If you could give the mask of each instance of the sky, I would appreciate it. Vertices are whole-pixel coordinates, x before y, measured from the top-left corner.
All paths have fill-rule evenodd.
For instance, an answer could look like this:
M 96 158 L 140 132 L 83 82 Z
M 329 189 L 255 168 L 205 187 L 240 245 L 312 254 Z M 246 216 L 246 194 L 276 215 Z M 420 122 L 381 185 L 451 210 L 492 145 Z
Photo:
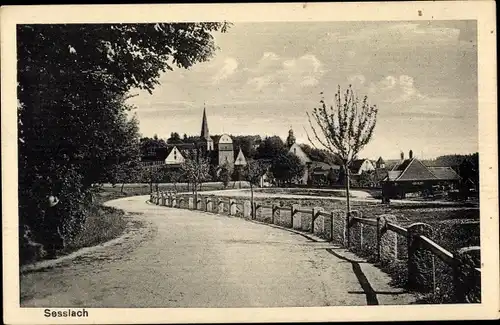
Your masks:
M 176 69 L 162 75 L 152 95 L 144 91 L 132 90 L 137 96 L 128 100 L 135 105 L 142 135 L 168 138 L 171 132 L 192 135 L 200 134 L 203 107 L 206 107 L 210 134 L 255 135 L 278 135 L 285 140 L 291 127 L 299 143 L 309 143 L 307 135 L 311 130 L 306 114 L 319 104 L 323 91 L 327 104 L 332 104 L 338 85 L 343 90 L 351 84 L 359 98 L 367 96 L 369 103 L 378 106 L 378 117 L 372 141 L 360 152 L 360 157 L 375 159 L 381 156 L 385 159 L 397 159 L 402 151 L 406 153 L 411 149 L 416 157 L 427 159 L 446 154 L 478 152 L 477 48 L 476 21 L 393 21 L 389 22 L 291 22 L 235 23 L 226 33 L 214 33 L 218 50 L 210 61 L 196 64 L 189 69 Z

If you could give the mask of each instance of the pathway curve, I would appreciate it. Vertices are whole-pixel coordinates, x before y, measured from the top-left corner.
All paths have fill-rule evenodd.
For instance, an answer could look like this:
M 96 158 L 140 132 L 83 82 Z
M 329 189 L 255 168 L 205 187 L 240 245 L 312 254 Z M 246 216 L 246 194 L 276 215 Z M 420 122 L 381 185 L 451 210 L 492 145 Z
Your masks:
M 292 232 L 238 218 L 193 211 L 169 208 L 148 204 L 146 195 L 109 201 L 107 205 L 125 210 L 132 221 L 141 222 L 143 229 L 135 236 L 88 252 L 71 261 L 67 260 L 50 268 L 25 273 L 21 275 L 21 306 L 26 307 L 120 307 L 124 308 L 143 307 L 272 307 L 386 304 L 406 304 L 415 300 L 413 296 L 389 286 L 389 277 L 373 266 L 356 259 L 343 250 L 326 242 L 316 242 Z

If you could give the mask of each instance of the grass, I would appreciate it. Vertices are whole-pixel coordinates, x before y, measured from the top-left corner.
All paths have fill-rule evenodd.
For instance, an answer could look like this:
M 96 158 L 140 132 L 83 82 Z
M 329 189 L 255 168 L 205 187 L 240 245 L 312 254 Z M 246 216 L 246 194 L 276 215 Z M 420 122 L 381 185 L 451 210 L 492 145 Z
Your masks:
M 121 210 L 110 207 L 103 206 L 99 204 L 95 204 L 88 209 L 88 214 L 80 232 L 74 237 L 67 242 L 65 248 L 61 253 L 68 254 L 81 248 L 94 246 L 106 242 L 119 236 L 124 232 L 127 222 L 124 218 L 125 213 Z
M 150 184 L 140 183 L 136 183 L 134 184 L 124 184 L 122 193 L 122 185 L 118 184 L 114 186 L 110 184 L 105 184 L 101 193 L 106 196 L 112 195 L 108 193 L 119 193 L 117 197 L 140 195 L 150 195 Z M 250 186 L 245 182 L 230 182 L 228 186 L 225 188 L 222 182 L 206 182 L 201 185 L 201 189 L 198 191 L 209 191 L 229 189 L 247 188 Z M 168 191 L 187 192 L 191 190 L 186 183 L 180 183 L 176 184 L 168 183 L 161 183 L 157 185 L 159 191 Z M 156 191 L 156 184 L 153 184 L 153 191 Z

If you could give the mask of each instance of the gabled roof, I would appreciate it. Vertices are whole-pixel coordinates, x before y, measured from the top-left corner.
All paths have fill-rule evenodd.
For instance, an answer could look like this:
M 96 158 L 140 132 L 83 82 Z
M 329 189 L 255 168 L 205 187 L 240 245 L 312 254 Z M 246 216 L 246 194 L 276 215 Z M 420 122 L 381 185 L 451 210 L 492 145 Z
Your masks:
M 241 149 L 242 148 L 240 148 L 234 163 L 236 166 L 241 165 L 239 166 L 243 166 L 247 164 L 246 159 Z
M 357 171 L 361 167 L 365 160 L 366 159 L 356 159 L 358 160 L 353 160 L 349 166 L 349 167 L 351 170 L 355 170 Z
M 450 167 L 428 167 L 428 168 L 436 177 L 437 178 L 441 180 L 459 180 L 460 176 Z
M 297 156 L 298 156 L 302 163 L 304 164 L 312 162 L 311 158 L 305 153 L 298 143 L 295 143 L 290 147 L 289 152 L 293 153 Z
M 426 167 L 420 160 L 413 158 L 411 159 L 407 159 L 398 165 L 388 172 L 388 177 L 384 180 L 391 181 L 411 181 L 442 180 L 457 180 L 461 178 L 452 168 L 448 167 Z
M 376 162 L 379 164 L 383 164 L 386 162 L 382 159 L 381 155 Z
M 349 166 L 350 171 L 356 173 L 356 175 L 359 171 L 359 170 L 365 161 L 369 161 L 372 165 L 373 164 L 372 161 L 371 161 L 367 159 L 355 159 L 357 160 L 353 160 Z

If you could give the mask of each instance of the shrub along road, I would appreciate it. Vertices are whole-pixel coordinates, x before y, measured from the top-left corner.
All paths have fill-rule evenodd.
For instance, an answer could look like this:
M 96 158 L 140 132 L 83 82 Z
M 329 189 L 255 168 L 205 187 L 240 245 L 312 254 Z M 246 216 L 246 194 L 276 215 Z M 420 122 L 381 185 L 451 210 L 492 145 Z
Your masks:
M 143 230 L 116 243 L 90 251 L 69 262 L 65 261 L 50 268 L 21 274 L 21 307 L 254 307 L 329 306 L 342 305 L 391 304 L 405 304 L 415 301 L 415 297 L 388 285 L 390 278 L 372 265 L 364 263 L 343 250 L 327 242 L 315 241 L 292 232 L 238 218 L 157 206 L 145 203 L 147 196 L 139 196 L 110 201 L 105 204 L 127 211 L 134 222 L 141 222 Z

